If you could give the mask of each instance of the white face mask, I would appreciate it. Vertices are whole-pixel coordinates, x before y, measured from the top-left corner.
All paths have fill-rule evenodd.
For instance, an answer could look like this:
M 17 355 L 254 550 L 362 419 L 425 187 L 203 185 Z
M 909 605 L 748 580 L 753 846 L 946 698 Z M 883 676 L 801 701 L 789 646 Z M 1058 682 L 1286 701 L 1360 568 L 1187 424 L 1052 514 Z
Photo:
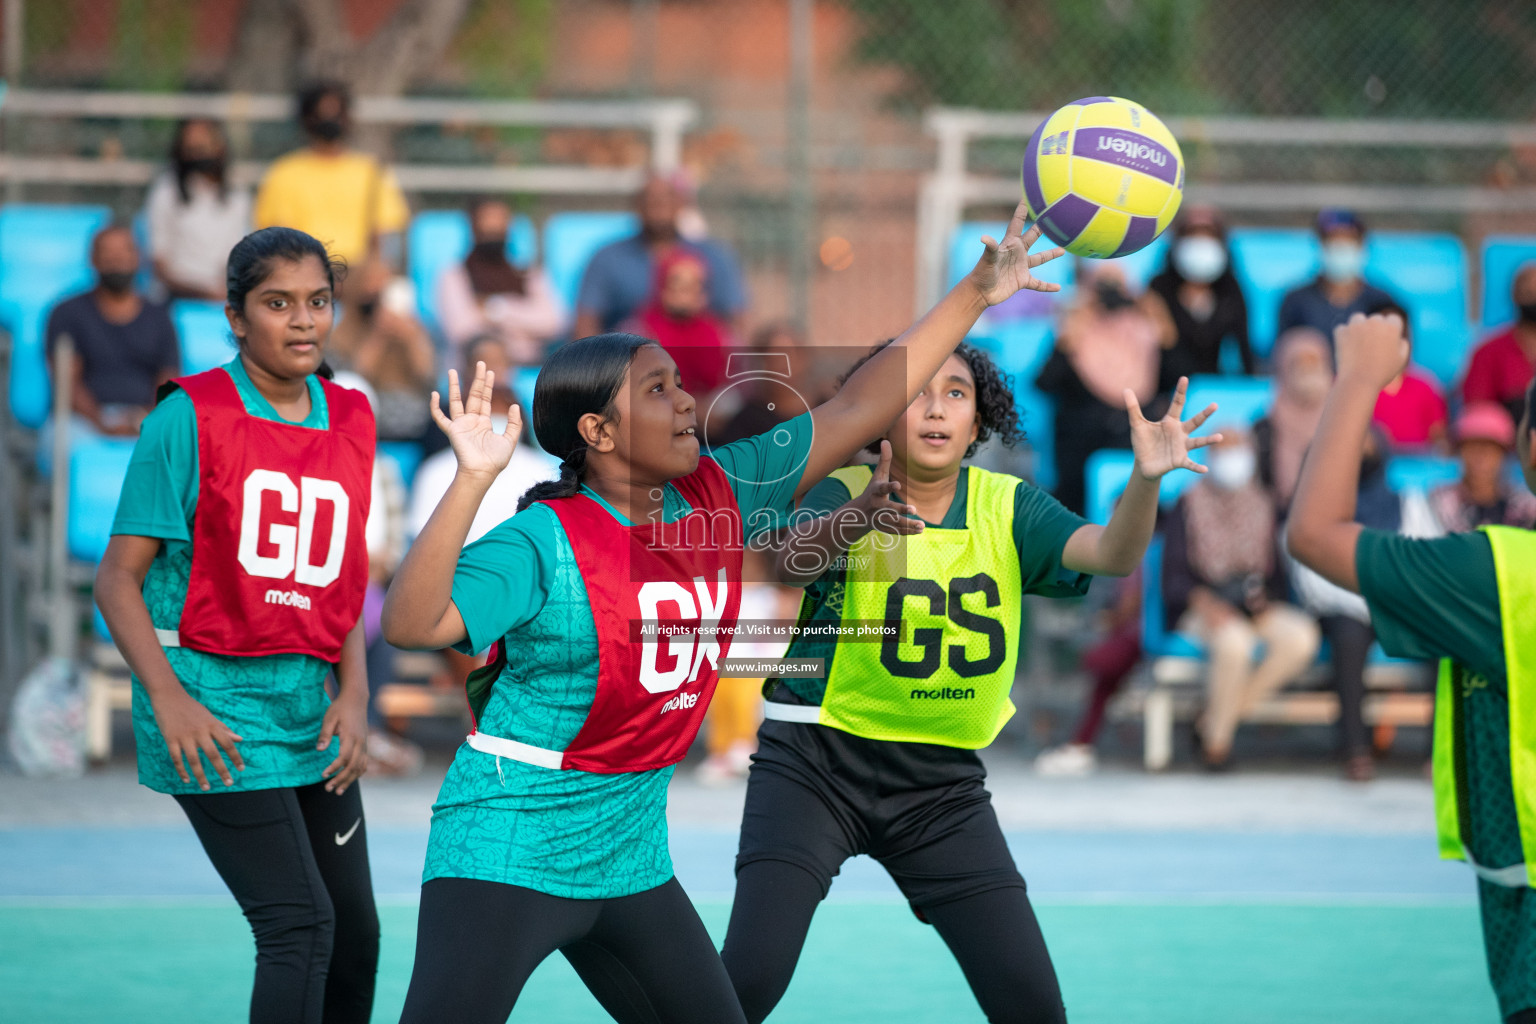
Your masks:
M 1251 447 L 1235 447 L 1218 448 L 1210 452 L 1207 462 L 1209 478 L 1214 485 L 1224 490 L 1234 491 L 1247 485 L 1254 477 L 1256 469 L 1256 454 Z
M 1334 283 L 1342 283 L 1359 279 L 1362 275 L 1366 261 L 1364 249 L 1360 244 L 1350 241 L 1329 241 L 1322 246 L 1321 260 L 1323 277 Z
M 1174 247 L 1173 255 L 1174 265 L 1179 274 L 1188 281 L 1198 284 L 1209 284 L 1221 276 L 1226 269 L 1228 261 L 1225 249 L 1218 240 L 1205 236 L 1196 235 L 1179 240 Z

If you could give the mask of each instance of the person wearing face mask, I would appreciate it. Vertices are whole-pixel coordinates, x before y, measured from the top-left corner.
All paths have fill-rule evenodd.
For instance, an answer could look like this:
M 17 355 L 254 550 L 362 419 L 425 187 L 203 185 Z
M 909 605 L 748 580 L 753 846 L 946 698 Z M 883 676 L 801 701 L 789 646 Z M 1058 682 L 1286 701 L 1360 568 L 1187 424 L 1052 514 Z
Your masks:
M 1159 325 L 1163 350 L 1158 389 L 1168 393 L 1180 376 L 1219 373 L 1222 345 L 1230 338 L 1236 345 L 1244 375 L 1257 372 L 1257 363 L 1249 341 L 1247 305 L 1231 264 L 1224 223 L 1215 209 L 1197 205 L 1186 210 L 1175 225 L 1173 241 L 1164 270 L 1150 281 L 1143 302 Z
M 512 264 L 507 255 L 507 242 L 512 220 L 512 209 L 500 199 L 480 197 L 470 202 L 468 209 L 474 243 L 463 261 L 446 267 L 437 281 L 438 317 L 451 348 L 459 350 L 470 340 L 488 332 L 500 338 L 512 367 L 540 365 L 547 345 L 566 329 L 566 310 L 542 267 L 521 268 Z
M 1475 402 L 1495 402 L 1504 406 L 1513 421 L 1521 414 L 1525 391 L 1536 376 L 1536 260 L 1521 266 L 1513 279 L 1512 288 L 1517 317 L 1515 322 L 1487 339 L 1473 352 L 1462 387 L 1462 401 L 1469 405 Z
M 1129 428 L 1124 413 L 1124 393 L 1129 388 L 1145 406 L 1157 396 L 1160 349 L 1156 324 L 1129 288 L 1120 267 L 1094 261 L 1078 261 L 1079 295 L 1059 322 L 1055 350 L 1040 371 L 1034 386 L 1055 399 L 1055 453 L 1058 475 L 1055 496 L 1071 511 L 1082 513 L 1085 500 L 1084 466 L 1089 455 L 1100 448 L 1129 448 Z
M 132 436 L 155 404 L 156 389 L 179 374 L 180 352 L 176 331 L 164 305 L 153 302 L 134 289 L 141 258 L 131 230 L 125 226 L 110 226 L 93 237 L 90 260 L 98 278 L 93 289 L 61 301 L 50 314 L 45 334 L 50 365 L 59 337 L 69 335 L 74 348 L 74 373 L 70 398 L 71 412 L 91 428 L 109 435 Z
M 149 248 L 154 272 L 162 291 L 170 297 L 223 301 L 226 289 L 225 270 L 230 250 L 248 231 L 251 218 L 251 197 L 248 189 L 231 184 L 227 174 L 227 143 L 216 122 L 205 119 L 188 119 L 177 125 L 171 152 L 171 165 L 154 180 L 146 197 L 145 210 Z
M 1325 209 L 1318 216 L 1316 230 L 1321 242 L 1321 272 L 1316 279 L 1287 293 L 1281 302 L 1277 325 L 1278 335 L 1296 326 L 1309 326 L 1323 333 L 1332 342 L 1333 330 L 1347 321 L 1351 315 L 1396 301 L 1390 293 L 1364 281 L 1366 227 L 1354 212 L 1340 209 Z
M 1325 336 L 1312 328 L 1296 327 L 1279 337 L 1272 355 L 1277 395 L 1269 411 L 1253 427 L 1253 437 L 1258 456 L 1259 482 L 1272 494 L 1281 520 L 1285 516 L 1299 476 L 1304 455 L 1313 438 L 1333 376 L 1331 348 Z
M 1164 532 L 1163 595 L 1168 623 L 1200 639 L 1208 651 L 1208 703 L 1194 730 L 1205 766 L 1214 771 L 1228 769 L 1237 726 L 1266 698 L 1310 667 L 1320 647 L 1320 632 L 1313 618 L 1285 601 L 1289 591 L 1278 546 L 1277 521 L 1272 499 L 1256 478 L 1257 454 L 1248 437 L 1239 429 L 1221 429 L 1222 441 L 1211 448 L 1207 462 L 1209 473 L 1185 494 L 1168 518 Z M 1265 652 L 1256 665 L 1253 657 L 1262 643 Z
M 1440 449 L 1444 446 L 1448 419 L 1448 408 L 1437 384 L 1410 363 L 1397 377 L 1386 385 L 1378 396 L 1372 421 L 1382 429 L 1395 448 L 1424 448 L 1432 445 Z M 1402 307 L 1392 302 L 1386 302 L 1368 309 L 1369 314 L 1387 314 L 1397 317 L 1404 325 L 1404 336 L 1412 348 L 1408 314 Z
M 376 259 L 398 273 L 404 259 L 403 233 L 411 213 L 393 172 L 371 155 L 348 148 L 347 139 L 351 126 L 349 90 L 339 82 L 322 81 L 305 88 L 298 97 L 298 116 L 308 144 L 272 163 L 258 187 L 254 216 L 256 228 L 278 225 L 293 227 L 326 241 L 332 252 L 354 269 Z

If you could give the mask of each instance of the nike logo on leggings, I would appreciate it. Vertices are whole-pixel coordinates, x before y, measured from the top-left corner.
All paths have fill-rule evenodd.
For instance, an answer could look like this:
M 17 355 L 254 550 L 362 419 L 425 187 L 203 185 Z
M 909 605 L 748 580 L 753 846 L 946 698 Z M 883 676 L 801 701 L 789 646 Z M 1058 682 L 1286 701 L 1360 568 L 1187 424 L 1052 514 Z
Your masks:
M 337 833 L 334 835 L 335 841 L 338 846 L 345 845 L 350 839 L 356 831 L 361 823 L 360 817 L 345 834 Z

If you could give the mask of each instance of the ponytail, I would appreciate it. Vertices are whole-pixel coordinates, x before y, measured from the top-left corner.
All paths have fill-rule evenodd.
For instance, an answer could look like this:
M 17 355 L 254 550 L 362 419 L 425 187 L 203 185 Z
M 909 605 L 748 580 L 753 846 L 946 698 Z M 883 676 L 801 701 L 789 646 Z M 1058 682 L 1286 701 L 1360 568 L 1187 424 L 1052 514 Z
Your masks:
M 584 479 L 586 448 L 581 448 L 571 454 L 560 464 L 560 476 L 557 480 L 541 482 L 530 487 L 520 498 L 516 507 L 516 512 L 521 512 L 532 504 L 541 500 L 572 497 L 578 493 Z

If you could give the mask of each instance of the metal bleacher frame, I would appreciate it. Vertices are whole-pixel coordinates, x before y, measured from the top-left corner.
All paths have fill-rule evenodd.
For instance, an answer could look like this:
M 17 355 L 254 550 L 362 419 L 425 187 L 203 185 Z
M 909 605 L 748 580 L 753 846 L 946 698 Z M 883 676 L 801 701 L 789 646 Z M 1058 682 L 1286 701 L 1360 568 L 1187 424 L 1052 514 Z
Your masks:
M 606 129 L 643 132 L 650 138 L 646 161 L 634 166 L 439 164 L 391 164 L 402 188 L 409 192 L 629 197 L 639 189 L 648 173 L 671 173 L 681 164 L 683 138 L 698 118 L 698 106 L 690 100 L 588 101 L 438 99 L 360 96 L 354 104 L 354 119 L 360 126 L 447 123 L 463 126 Z M 33 528 L 15 545 L 6 547 L 7 568 L 14 561 L 28 577 L 12 590 L 29 606 L 26 616 L 15 615 L 27 640 L 47 621 L 50 653 L 79 661 L 85 683 L 90 756 L 100 759 L 110 754 L 110 711 L 130 706 L 125 663 L 105 637 L 96 614 L 95 643 L 76 660 L 82 619 L 80 597 L 95 568 L 83 550 L 66 550 L 66 526 L 52 510 L 69 508 L 71 472 L 61 469 L 47 485 L 31 475 L 35 434 L 6 426 L 6 480 L 30 487 Z M 0 114 L 9 124 L 20 118 L 160 120 L 205 116 L 225 123 L 234 155 L 232 179 L 243 184 L 255 184 L 266 164 L 240 158 L 248 147 L 251 124 L 292 120 L 293 99 L 285 95 L 155 93 L 58 90 L 0 89 Z M 0 150 L 0 177 L 7 203 L 21 203 L 26 185 L 146 186 L 164 165 L 161 160 L 27 154 Z M 454 714 L 463 707 L 462 694 L 386 685 L 379 696 L 385 715 Z M 25 665 L 17 652 L 34 644 L 12 644 L 7 621 L 7 674 L 18 677 Z M 44 593 L 45 574 L 56 598 L 43 606 L 26 598 Z M 44 573 L 45 551 L 60 560 L 61 571 Z M 59 435 L 54 451 L 68 451 L 68 423 Z M 407 673 L 427 671 L 418 665 Z

